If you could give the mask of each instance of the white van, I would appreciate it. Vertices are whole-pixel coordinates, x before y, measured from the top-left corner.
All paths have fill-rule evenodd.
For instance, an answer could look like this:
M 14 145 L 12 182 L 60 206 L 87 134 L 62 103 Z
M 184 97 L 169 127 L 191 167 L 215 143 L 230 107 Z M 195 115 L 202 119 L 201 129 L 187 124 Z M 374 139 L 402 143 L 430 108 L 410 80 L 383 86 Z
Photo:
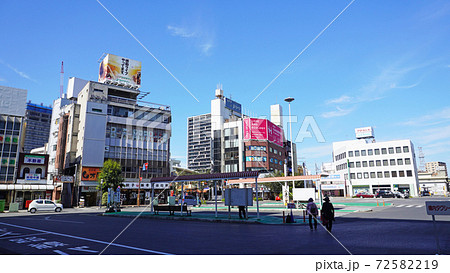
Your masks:
M 29 205 L 28 210 L 30 213 L 34 213 L 37 211 L 50 211 L 61 212 L 63 208 L 62 204 L 58 204 L 50 200 L 46 199 L 41 199 L 37 200 L 33 200 Z
M 190 195 L 186 195 L 184 198 L 184 204 L 192 206 L 196 206 L 198 205 L 197 198 L 197 197 Z M 182 201 L 180 197 L 178 200 L 178 204 L 181 205 Z

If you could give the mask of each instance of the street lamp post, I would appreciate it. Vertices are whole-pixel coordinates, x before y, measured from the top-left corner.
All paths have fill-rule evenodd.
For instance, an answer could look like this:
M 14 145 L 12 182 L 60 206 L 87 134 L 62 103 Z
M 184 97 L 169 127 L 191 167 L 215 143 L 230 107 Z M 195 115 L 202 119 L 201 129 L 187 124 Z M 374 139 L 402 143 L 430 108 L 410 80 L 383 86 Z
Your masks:
M 291 102 L 295 100 L 293 99 L 295 98 L 289 97 L 285 99 L 284 99 L 289 105 L 289 116 L 290 134 L 290 143 L 291 157 L 291 175 L 293 176 L 295 175 L 294 166 L 293 161 L 294 163 L 293 152 L 293 147 L 292 130 L 291 112 Z M 295 181 L 292 181 L 293 185 L 293 190 L 295 187 Z

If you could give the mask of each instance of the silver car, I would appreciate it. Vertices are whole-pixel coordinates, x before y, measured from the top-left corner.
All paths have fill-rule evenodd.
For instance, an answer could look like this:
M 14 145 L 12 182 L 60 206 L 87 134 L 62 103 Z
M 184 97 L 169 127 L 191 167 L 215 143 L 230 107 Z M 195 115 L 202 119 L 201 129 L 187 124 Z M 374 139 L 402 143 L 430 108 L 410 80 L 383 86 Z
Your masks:
M 33 200 L 29 205 L 28 210 L 30 213 L 34 213 L 37 211 L 50 211 L 61 212 L 63 208 L 62 204 L 60 204 L 56 203 L 51 200 L 45 199 L 40 199 L 38 200 Z

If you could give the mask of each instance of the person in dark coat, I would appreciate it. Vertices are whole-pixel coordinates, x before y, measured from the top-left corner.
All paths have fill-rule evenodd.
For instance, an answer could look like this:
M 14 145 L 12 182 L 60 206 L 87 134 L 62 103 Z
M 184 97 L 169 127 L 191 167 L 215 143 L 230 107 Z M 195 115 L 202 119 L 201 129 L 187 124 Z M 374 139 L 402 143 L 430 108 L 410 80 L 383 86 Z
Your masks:
M 239 210 L 239 216 L 241 219 L 244 218 L 246 219 L 246 213 L 245 206 L 238 206 Z M 243 218 L 242 216 L 243 214 Z
M 306 209 L 307 213 L 309 216 L 309 225 L 312 232 L 313 228 L 313 226 L 312 222 L 314 218 L 314 227 L 317 231 L 317 221 L 318 209 L 312 198 L 309 198 L 308 203 Z
M 325 197 L 324 199 L 325 203 L 323 203 L 322 208 L 322 215 L 323 223 L 328 231 L 331 232 L 332 226 L 332 221 L 336 220 L 335 219 L 334 214 L 334 208 L 332 204 L 330 201 L 329 197 Z

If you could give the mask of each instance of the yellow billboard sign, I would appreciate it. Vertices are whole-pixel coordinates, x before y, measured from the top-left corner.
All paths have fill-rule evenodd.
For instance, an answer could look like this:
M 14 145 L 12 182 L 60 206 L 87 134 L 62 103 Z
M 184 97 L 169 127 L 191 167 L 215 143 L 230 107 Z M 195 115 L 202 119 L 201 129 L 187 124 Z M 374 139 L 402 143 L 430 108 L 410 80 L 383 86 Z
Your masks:
M 115 84 L 133 88 L 139 88 L 141 84 L 141 62 L 134 60 L 118 56 L 111 54 L 107 54 L 100 65 L 99 72 L 99 77 L 98 81 L 102 83 Z

